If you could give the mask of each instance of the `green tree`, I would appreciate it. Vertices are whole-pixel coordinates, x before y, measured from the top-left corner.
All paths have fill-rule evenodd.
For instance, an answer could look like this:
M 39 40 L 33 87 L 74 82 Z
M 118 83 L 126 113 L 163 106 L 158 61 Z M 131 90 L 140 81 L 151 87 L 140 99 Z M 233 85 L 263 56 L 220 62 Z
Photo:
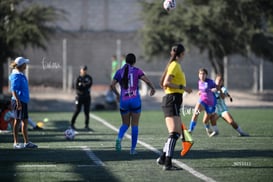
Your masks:
M 237 1 L 225 0 L 184 0 L 183 3 L 179 2 L 175 10 L 167 12 L 162 8 L 162 3 L 157 1 L 150 2 L 142 1 L 142 8 L 143 6 L 142 17 L 145 24 L 141 32 L 143 38 L 143 42 L 145 55 L 151 57 L 169 51 L 169 47 L 176 42 L 182 42 L 188 47 L 193 46 L 199 48 L 200 52 L 208 51 L 209 60 L 213 68 L 216 73 L 224 73 L 223 57 L 235 54 L 240 54 L 244 56 L 248 55 L 250 51 L 258 56 L 273 62 L 273 55 L 272 51 L 273 45 L 272 39 L 273 1 L 269 0 L 241 0 Z
M 49 35 L 54 33 L 55 28 L 53 22 L 60 18 L 63 12 L 52 7 L 45 7 L 35 4 L 29 4 L 21 0 L 1 0 L 0 3 L 0 68 L 0 93 L 4 92 L 2 90 L 4 83 L 4 71 L 3 64 L 10 58 L 12 59 L 16 56 L 23 54 L 22 50 L 28 46 L 28 45 L 45 49 L 45 42 L 49 39 Z

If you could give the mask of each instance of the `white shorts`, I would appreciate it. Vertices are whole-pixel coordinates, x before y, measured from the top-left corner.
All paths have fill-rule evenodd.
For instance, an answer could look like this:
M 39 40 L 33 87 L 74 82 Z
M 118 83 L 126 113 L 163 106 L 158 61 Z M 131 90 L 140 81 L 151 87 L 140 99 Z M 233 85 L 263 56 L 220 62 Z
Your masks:
M 216 112 L 218 116 L 222 116 L 223 113 L 228 112 L 228 109 L 226 105 L 225 104 L 221 104 L 217 103 L 216 106 Z

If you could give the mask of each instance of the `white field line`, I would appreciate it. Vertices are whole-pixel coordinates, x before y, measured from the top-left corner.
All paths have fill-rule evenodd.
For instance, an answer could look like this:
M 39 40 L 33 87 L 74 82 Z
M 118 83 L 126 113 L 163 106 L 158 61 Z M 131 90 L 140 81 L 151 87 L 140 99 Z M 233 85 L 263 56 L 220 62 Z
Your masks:
M 187 165 L 186 164 L 175 159 L 173 159 L 173 163 L 174 163 L 178 166 L 182 168 L 196 177 L 204 181 L 209 182 L 216 182 L 215 180 L 209 177 L 208 177 L 192 168 Z M 90 114 L 90 117 L 101 123 L 111 129 L 117 132 L 118 132 L 118 128 L 117 128 L 109 123 L 105 120 L 93 114 Z M 146 143 L 139 140 L 138 139 L 138 143 L 148 149 L 156 153 L 156 154 L 160 154 L 161 152 L 152 146 Z M 125 136 L 130 139 L 131 139 L 131 136 L 127 134 Z
M 99 166 L 105 166 L 105 164 L 93 153 L 91 149 L 86 146 L 69 146 L 66 148 L 81 148 L 87 155 L 95 164 L 96 165 L 77 165 L 77 167 L 82 167 Z M 46 165 L 40 164 L 42 165 L 36 164 L 32 164 L 28 165 L 18 165 L 18 167 L 24 167 L 28 168 L 39 167 L 57 167 L 57 165 L 52 165 L 50 164 Z M 48 146 L 44 147 L 42 148 L 51 148 Z
M 105 166 L 105 164 L 95 155 L 91 149 L 86 146 L 68 146 L 68 148 L 81 148 L 84 152 L 85 150 L 85 152 L 90 159 L 96 164 L 96 166 Z M 94 166 L 95 165 L 78 165 L 78 167 Z
M 97 166 L 105 166 L 105 164 L 93 153 L 91 149 L 86 146 L 82 146 L 82 148 L 81 146 L 82 150 L 84 150 L 88 156 L 92 161 L 94 161 Z
M 35 164 L 36 165 L 17 165 L 17 167 L 22 168 L 40 168 L 38 167 L 42 168 L 44 168 L 51 167 L 49 168 L 57 167 L 57 165 L 47 164 L 49 165 L 42 165 L 44 164 L 39 165 Z M 87 167 L 94 167 L 99 165 L 95 164 L 97 165 L 91 165 L 93 164 L 89 165 L 78 165 L 76 166 L 80 168 Z
M 15 167 L 21 167 L 28 168 L 32 167 L 33 168 L 44 167 L 42 168 L 47 167 L 52 167 L 50 168 L 55 167 L 57 166 L 55 165 L 50 164 L 46 165 L 41 165 L 43 164 L 39 165 L 40 164 L 37 165 L 33 164 L 35 165 L 28 164 L 30 165 L 18 165 Z

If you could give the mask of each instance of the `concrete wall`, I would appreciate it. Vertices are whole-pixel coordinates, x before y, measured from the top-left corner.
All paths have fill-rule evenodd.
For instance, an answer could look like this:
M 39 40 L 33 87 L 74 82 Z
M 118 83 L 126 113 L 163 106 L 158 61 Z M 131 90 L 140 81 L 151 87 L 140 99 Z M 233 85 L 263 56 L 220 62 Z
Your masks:
M 61 18 L 56 24 L 55 26 L 67 31 L 85 31 L 83 30 L 92 31 L 130 31 L 134 31 L 140 28 L 142 24 L 139 17 L 141 8 L 139 4 L 138 0 L 27 0 L 28 3 L 33 3 L 40 4 L 46 6 L 52 6 L 60 9 L 65 11 L 66 21 L 64 21 Z

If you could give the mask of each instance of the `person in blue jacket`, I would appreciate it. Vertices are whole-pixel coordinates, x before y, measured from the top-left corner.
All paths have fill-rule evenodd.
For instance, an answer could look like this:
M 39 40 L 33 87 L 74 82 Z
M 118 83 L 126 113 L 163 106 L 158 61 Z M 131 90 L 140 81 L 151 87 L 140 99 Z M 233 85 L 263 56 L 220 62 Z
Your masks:
M 27 63 L 29 63 L 29 59 L 26 59 L 22 57 L 17 57 L 14 62 L 12 62 L 10 66 L 13 70 L 9 76 L 10 86 L 10 90 L 12 94 L 11 102 L 12 110 L 14 114 L 15 120 L 14 118 L 13 132 L 13 136 L 14 142 L 13 146 L 15 149 L 26 148 L 35 148 L 39 147 L 35 144 L 29 141 L 28 134 L 28 103 L 30 99 L 30 96 L 28 82 L 27 78 L 24 73 L 26 69 Z M 19 143 L 18 136 L 18 135 L 20 124 L 22 121 L 22 125 L 21 128 L 24 141 L 23 145 Z

